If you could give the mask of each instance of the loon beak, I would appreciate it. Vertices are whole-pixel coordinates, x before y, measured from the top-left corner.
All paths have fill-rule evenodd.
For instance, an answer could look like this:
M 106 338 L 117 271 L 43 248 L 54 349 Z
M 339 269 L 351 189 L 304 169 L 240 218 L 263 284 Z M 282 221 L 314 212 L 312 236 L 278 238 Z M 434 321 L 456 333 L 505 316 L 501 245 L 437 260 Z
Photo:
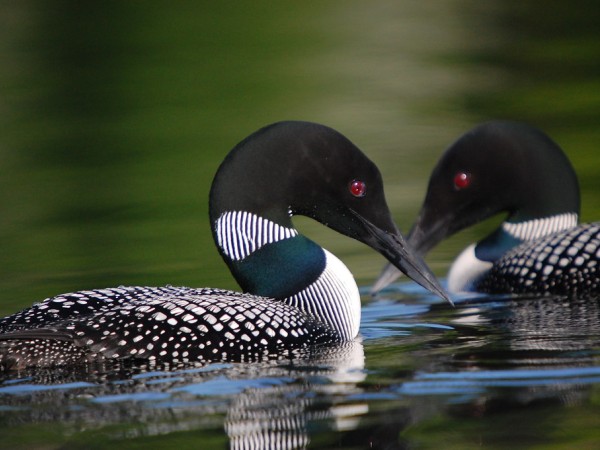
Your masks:
M 415 255 L 418 260 L 425 264 L 421 259 L 430 249 L 434 247 L 448 235 L 448 222 L 451 220 L 437 221 L 431 224 L 425 224 L 423 219 L 424 215 L 421 214 L 409 232 L 407 239 L 407 245 L 412 248 Z M 412 278 L 411 275 L 395 265 L 387 264 L 371 288 L 371 294 L 375 294 L 383 289 L 392 283 L 401 276 L 401 271 Z
M 400 270 L 390 263 L 387 263 L 382 270 L 379 276 L 373 284 L 371 288 L 371 295 L 375 295 L 383 289 L 390 285 L 400 277 L 402 273 Z
M 393 233 L 382 230 L 361 217 L 357 214 L 369 233 L 369 238 L 367 244 L 382 254 L 393 264 L 392 268 L 397 272 L 398 269 L 419 284 L 431 292 L 441 297 L 454 306 L 454 304 L 424 261 L 413 249 L 402 236 L 399 231 Z

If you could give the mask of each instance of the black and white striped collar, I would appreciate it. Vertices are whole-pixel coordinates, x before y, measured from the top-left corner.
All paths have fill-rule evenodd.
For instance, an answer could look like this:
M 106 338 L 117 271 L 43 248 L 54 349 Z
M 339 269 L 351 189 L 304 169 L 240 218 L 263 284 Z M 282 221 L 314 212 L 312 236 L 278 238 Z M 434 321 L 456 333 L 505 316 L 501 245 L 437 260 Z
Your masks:
M 337 257 L 326 250 L 321 248 L 325 260 L 323 271 L 307 286 L 282 301 L 298 308 L 307 314 L 316 318 L 338 332 L 343 339 L 352 339 L 357 335 L 360 323 L 360 295 L 355 280 L 346 266 Z M 229 211 L 221 214 L 215 224 L 217 244 L 225 255 L 235 263 L 241 262 L 263 247 L 281 241 L 299 236 L 298 230 L 290 227 L 286 227 L 247 211 Z
M 518 240 L 525 241 L 534 240 L 547 235 L 576 226 L 578 222 L 578 215 L 575 213 L 565 213 L 542 218 L 534 219 L 518 223 L 504 222 L 502 225 L 502 229 L 505 233 Z
M 298 231 L 292 228 L 282 226 L 274 222 L 247 211 L 229 211 L 221 214 L 215 223 L 217 244 L 226 256 L 235 261 L 240 261 L 264 246 L 282 240 L 292 238 L 298 235 Z

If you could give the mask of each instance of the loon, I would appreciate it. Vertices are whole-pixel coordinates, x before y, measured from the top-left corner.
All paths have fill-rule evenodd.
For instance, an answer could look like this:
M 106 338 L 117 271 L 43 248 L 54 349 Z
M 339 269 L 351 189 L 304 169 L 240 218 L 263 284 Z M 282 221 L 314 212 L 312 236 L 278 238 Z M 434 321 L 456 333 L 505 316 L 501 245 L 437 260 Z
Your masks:
M 384 195 L 380 171 L 354 144 L 337 131 L 317 123 L 289 121 L 266 126 L 240 142 L 225 158 L 214 177 L 209 198 L 209 214 L 213 237 L 221 256 L 244 293 L 209 288 L 167 287 L 123 287 L 84 291 L 55 296 L 0 320 L 0 370 L 16 370 L 32 367 L 47 367 L 124 360 L 156 364 L 204 363 L 218 361 L 250 361 L 284 354 L 322 344 L 340 343 L 354 339 L 358 335 L 360 319 L 360 300 L 358 288 L 350 272 L 338 258 L 298 232 L 290 221 L 293 215 L 305 215 L 345 235 L 363 242 L 382 254 L 409 277 L 444 298 L 449 299 L 422 259 L 413 255 L 392 219 Z
M 469 245 L 454 261 L 448 273 L 448 289 L 452 292 L 470 291 L 503 294 L 553 294 L 571 297 L 597 297 L 600 293 L 600 222 L 579 225 L 580 201 L 578 179 L 570 162 L 560 147 L 545 133 L 524 123 L 505 121 L 491 121 L 477 126 L 462 136 L 446 150 L 432 172 L 424 202 L 407 238 L 408 242 L 419 255 L 424 255 L 445 238 L 471 225 L 500 213 L 507 213 L 506 219 L 493 232 L 479 242 Z M 380 290 L 400 276 L 396 269 L 387 265 L 373 287 L 373 292 Z

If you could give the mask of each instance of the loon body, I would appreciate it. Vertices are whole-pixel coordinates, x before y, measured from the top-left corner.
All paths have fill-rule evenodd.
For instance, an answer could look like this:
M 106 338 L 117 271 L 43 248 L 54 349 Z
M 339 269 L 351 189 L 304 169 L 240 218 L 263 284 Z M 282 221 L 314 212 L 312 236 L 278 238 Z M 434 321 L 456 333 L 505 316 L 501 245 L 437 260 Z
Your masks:
M 417 219 L 409 234 L 408 240 L 417 253 L 423 255 L 445 238 L 471 225 L 504 211 L 508 216 L 495 231 L 480 241 L 467 247 L 452 264 L 448 276 L 449 291 L 475 291 L 491 293 L 552 294 L 572 296 L 598 296 L 600 292 L 600 223 L 578 224 L 580 201 L 578 180 L 569 160 L 559 146 L 541 131 L 522 123 L 495 121 L 480 125 L 465 134 L 447 149 L 432 172 L 426 196 Z M 393 267 L 387 266 L 374 286 L 374 290 L 379 290 L 394 280 L 399 274 Z
M 259 130 L 238 144 L 225 159 L 218 170 L 211 188 L 209 214 L 213 236 L 219 252 L 245 293 L 206 288 L 200 289 L 180 287 L 124 287 L 85 291 L 56 296 L 0 320 L 0 369 L 17 369 L 34 366 L 53 366 L 123 359 L 174 363 L 220 361 L 246 361 L 283 354 L 315 345 L 349 341 L 357 335 L 360 321 L 360 299 L 356 284 L 350 272 L 339 259 L 296 231 L 290 219 L 295 213 L 309 216 L 337 231 L 365 243 L 381 253 L 406 274 L 429 289 L 445 297 L 443 290 L 422 260 L 407 251 L 405 242 L 394 224 L 385 201 L 381 176 L 377 168 L 362 152 L 340 133 L 321 125 L 305 122 L 281 122 Z

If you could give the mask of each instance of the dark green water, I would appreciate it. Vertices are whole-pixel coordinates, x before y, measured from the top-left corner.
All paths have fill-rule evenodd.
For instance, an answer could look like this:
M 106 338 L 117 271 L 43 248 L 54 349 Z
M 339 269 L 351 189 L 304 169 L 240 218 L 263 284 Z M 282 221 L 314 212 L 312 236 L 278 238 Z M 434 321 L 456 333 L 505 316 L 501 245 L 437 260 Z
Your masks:
M 565 149 L 580 177 L 583 222 L 600 218 L 600 126 L 600 13 L 594 1 L 449 1 L 445 2 L 375 1 L 189 3 L 176 6 L 166 2 L 3 2 L 0 14 L 0 312 L 3 316 L 51 295 L 80 289 L 122 285 L 176 285 L 236 287 L 212 243 L 207 216 L 207 192 L 218 164 L 233 145 L 258 128 L 281 119 L 302 119 L 324 123 L 346 134 L 382 168 L 389 203 L 401 228 L 407 230 L 420 204 L 430 170 L 444 148 L 475 123 L 494 118 L 524 120 L 542 128 Z M 597 448 L 600 437 L 600 318 L 597 304 L 566 305 L 559 301 L 509 303 L 487 297 L 451 311 L 408 282 L 375 301 L 364 296 L 363 344 L 314 361 L 251 367 L 214 366 L 199 372 L 153 374 L 121 380 L 64 378 L 62 382 L 90 384 L 32 384 L 36 379 L 0 384 L 0 448 L 223 448 L 246 430 L 275 416 L 293 436 L 293 446 L 316 448 Z M 384 260 L 368 248 L 304 219 L 298 227 L 340 257 L 351 269 L 361 287 L 372 283 Z M 441 277 L 458 251 L 496 224 L 493 220 L 458 235 L 435 250 L 427 260 Z

